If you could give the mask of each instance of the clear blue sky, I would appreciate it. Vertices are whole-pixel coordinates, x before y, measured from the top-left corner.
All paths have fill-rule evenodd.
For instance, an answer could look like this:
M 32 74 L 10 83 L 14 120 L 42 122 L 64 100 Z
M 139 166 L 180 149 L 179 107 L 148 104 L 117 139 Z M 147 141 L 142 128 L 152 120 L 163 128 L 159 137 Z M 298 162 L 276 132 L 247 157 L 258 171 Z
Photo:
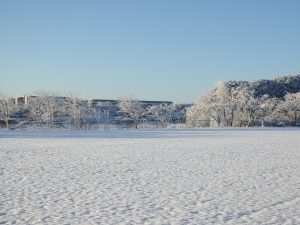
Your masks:
M 63 91 L 68 90 L 79 93 L 81 98 L 115 99 L 124 94 L 132 94 L 137 98 L 143 100 L 170 100 L 179 103 L 193 103 L 201 93 L 210 88 L 218 81 L 272 79 L 279 76 L 300 74 L 300 1 L 254 0 L 249 1 L 239 0 L 204 0 L 153 0 L 149 1 L 131 0 L 96 1 L 56 0 L 47 1 L 35 0 L 0 0 L 0 89 L 14 96 L 21 96 L 39 90 Z

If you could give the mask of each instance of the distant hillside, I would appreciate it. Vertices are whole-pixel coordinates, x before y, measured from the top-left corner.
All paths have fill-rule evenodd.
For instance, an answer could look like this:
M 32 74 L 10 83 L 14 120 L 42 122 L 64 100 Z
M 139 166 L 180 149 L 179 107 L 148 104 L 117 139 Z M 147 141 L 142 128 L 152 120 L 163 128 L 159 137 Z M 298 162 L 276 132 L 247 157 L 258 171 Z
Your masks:
M 229 87 L 231 90 L 242 89 L 246 88 L 250 90 L 254 90 L 255 97 L 260 97 L 266 94 L 271 98 L 283 98 L 286 94 L 287 93 L 295 93 L 300 92 L 300 74 L 297 75 L 293 76 L 290 76 L 292 75 L 286 76 L 278 77 L 272 80 L 267 80 L 263 79 L 252 82 L 244 81 L 229 81 L 225 82 L 225 85 Z

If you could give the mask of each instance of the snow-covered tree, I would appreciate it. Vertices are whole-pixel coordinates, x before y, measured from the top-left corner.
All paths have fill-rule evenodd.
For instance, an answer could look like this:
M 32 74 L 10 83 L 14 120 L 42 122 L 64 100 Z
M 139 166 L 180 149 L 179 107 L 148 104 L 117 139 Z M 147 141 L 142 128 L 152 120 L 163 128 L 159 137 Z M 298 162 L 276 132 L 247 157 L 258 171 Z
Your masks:
M 67 119 L 71 124 L 71 128 L 72 130 L 76 130 L 83 127 L 83 120 L 84 112 L 88 105 L 81 100 L 80 101 L 79 95 L 78 93 L 74 93 L 74 92 L 69 91 L 64 93 L 64 98 L 63 106 L 64 114 L 66 115 Z
M 161 122 L 163 126 L 163 127 L 167 127 L 167 123 L 171 121 L 175 114 L 175 111 L 176 109 L 174 104 L 168 104 L 162 103 L 164 104 L 154 105 L 150 107 L 149 106 L 148 112 L 150 116 L 151 117 Z
M 201 116 L 202 111 L 201 110 L 198 106 L 199 105 L 194 105 L 192 106 L 188 108 L 187 107 L 186 114 L 186 123 L 188 126 L 195 127 L 199 126 L 199 120 Z
M 201 109 L 202 115 L 202 116 L 206 117 L 210 117 L 214 120 L 215 120 L 218 126 L 222 125 L 227 126 L 232 123 L 233 117 L 234 104 L 230 90 L 225 84 L 224 82 L 220 81 L 219 81 L 215 86 L 203 94 L 198 97 L 197 101 L 194 105 L 198 110 Z
M 17 111 L 19 106 L 15 105 L 14 100 L 13 98 L 4 92 L 0 92 L 0 120 L 4 121 L 6 125 L 6 128 L 10 127 L 9 126 L 9 120 L 11 120 L 14 116 L 14 115 Z
M 247 89 L 243 89 L 236 95 L 237 99 L 237 105 L 239 106 L 240 112 L 239 110 L 239 115 L 240 121 L 239 126 L 243 125 L 245 121 L 245 125 L 249 127 L 251 123 L 254 118 L 254 116 L 255 112 L 259 109 L 258 102 L 258 100 L 254 98 L 253 93 L 254 92 Z
M 285 101 L 281 101 L 277 108 L 278 112 L 281 113 L 286 116 L 287 119 L 291 124 L 296 125 L 297 115 L 297 111 L 299 111 L 300 109 L 300 92 L 296 93 L 292 93 L 294 94 L 289 93 L 285 95 L 284 100 Z
M 191 105 L 189 104 L 177 104 L 173 103 L 174 110 L 173 113 L 172 118 L 172 122 L 174 123 L 178 122 L 176 123 L 184 123 L 186 119 L 186 112 L 187 108 L 191 107 Z
M 221 125 L 222 114 L 222 110 L 223 108 L 219 101 L 216 97 L 213 89 L 210 89 L 210 90 L 199 96 L 195 105 L 195 107 L 198 107 L 203 113 L 202 115 L 210 117 L 214 120 L 216 121 L 218 127 L 219 126 Z
M 126 117 L 132 119 L 134 124 L 135 129 L 137 129 L 138 124 L 138 120 L 144 117 L 146 113 L 146 111 L 144 107 L 142 102 L 136 99 L 134 99 L 132 95 L 124 95 L 118 98 L 118 100 L 119 113 L 120 113 Z
M 260 98 L 258 100 L 259 107 L 257 112 L 256 110 L 256 117 L 260 120 L 261 124 L 261 126 L 264 126 L 266 121 L 269 124 L 273 124 L 278 120 L 277 117 L 278 113 L 276 116 L 276 107 L 279 101 L 277 98 L 270 98 L 269 95 L 265 94 Z
M 64 98 L 58 93 L 49 91 L 41 90 L 35 92 L 36 96 L 34 96 L 28 97 L 28 104 L 27 108 L 30 112 L 31 114 L 35 115 L 36 118 L 40 118 L 46 123 L 49 128 L 53 128 L 54 126 L 55 121 L 61 116 Z

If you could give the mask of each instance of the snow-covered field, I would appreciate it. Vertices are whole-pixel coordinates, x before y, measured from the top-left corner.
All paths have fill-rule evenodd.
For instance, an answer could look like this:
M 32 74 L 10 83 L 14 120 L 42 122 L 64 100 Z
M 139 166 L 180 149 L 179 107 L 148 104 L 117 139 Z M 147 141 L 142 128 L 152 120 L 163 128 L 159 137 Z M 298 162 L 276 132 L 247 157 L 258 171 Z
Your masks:
M 300 224 L 300 128 L 225 128 L 221 129 L 152 130 L 90 131 L 40 131 L 0 131 L 0 169 L 1 187 L 0 224 L 242 224 Z

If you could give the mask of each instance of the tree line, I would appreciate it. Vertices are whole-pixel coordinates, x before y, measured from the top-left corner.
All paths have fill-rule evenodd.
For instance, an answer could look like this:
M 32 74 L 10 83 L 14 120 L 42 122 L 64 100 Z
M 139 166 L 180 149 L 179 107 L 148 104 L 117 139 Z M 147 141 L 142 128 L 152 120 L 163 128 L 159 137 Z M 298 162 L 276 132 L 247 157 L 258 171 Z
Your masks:
M 82 129 L 91 129 L 101 125 L 104 129 L 109 127 L 109 124 L 124 124 L 133 127 L 137 129 L 140 122 L 144 122 L 160 124 L 161 127 L 166 127 L 170 123 L 180 122 L 182 123 L 185 117 L 185 106 L 181 104 L 168 103 L 152 104 L 147 104 L 137 99 L 130 95 L 126 95 L 119 97 L 116 105 L 109 101 L 105 102 L 99 102 L 91 105 L 89 101 L 80 99 L 78 93 L 69 92 L 59 93 L 41 90 L 34 93 L 34 96 L 27 96 L 26 102 L 16 103 L 15 99 L 3 92 L 0 93 L 0 118 L 5 124 L 5 128 L 14 127 L 15 124 L 11 125 L 12 122 L 16 123 L 22 121 L 27 120 L 38 128 L 46 127 L 51 129 L 56 127 L 63 128 L 68 128 L 73 130 Z
M 51 128 L 58 127 L 63 128 L 78 129 L 96 127 L 102 124 L 104 128 L 110 124 L 128 124 L 137 129 L 140 122 L 151 124 L 156 123 L 165 128 L 169 123 L 184 123 L 186 127 L 217 126 L 275 126 L 279 124 L 296 125 L 300 125 L 300 75 L 279 77 L 272 80 L 260 80 L 252 82 L 242 81 L 230 81 L 224 82 L 220 81 L 213 87 L 198 97 L 197 101 L 193 104 L 176 104 L 172 103 L 146 104 L 130 95 L 126 95 L 119 97 L 115 105 L 110 102 L 98 102 L 92 106 L 85 100 L 79 99 L 79 94 L 71 92 L 58 93 L 44 90 L 35 92 L 33 96 L 28 96 L 28 103 L 16 103 L 14 98 L 3 92 L 0 92 L 0 120 L 4 123 L 6 128 L 9 128 L 11 121 L 17 121 L 28 120 L 37 127 L 44 127 Z
M 216 126 L 274 126 L 279 124 L 296 125 L 300 123 L 300 75 L 294 76 L 287 76 L 276 78 L 273 80 L 261 80 L 252 82 L 242 81 L 229 81 L 225 82 L 219 81 L 216 85 L 206 92 L 200 95 L 195 103 L 186 111 L 186 122 L 193 127 L 197 127 L 200 120 L 211 119 L 215 122 Z

